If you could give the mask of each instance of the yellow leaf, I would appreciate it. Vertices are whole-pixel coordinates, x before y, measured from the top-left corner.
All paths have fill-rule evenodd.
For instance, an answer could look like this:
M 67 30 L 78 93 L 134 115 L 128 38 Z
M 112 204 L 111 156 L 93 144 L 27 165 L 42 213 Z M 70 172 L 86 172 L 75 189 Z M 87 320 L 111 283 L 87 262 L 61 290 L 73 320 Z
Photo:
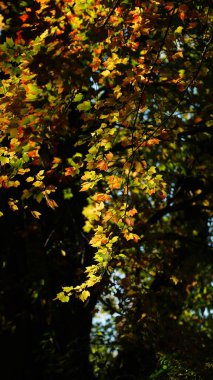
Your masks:
M 105 245 L 108 241 L 108 239 L 107 239 L 105 234 L 98 234 L 96 235 L 91 239 L 89 243 L 94 247 L 100 247 L 101 245 Z
M 111 74 L 109 70 L 106 70 L 101 73 L 101 74 L 103 77 L 107 77 Z
M 34 177 L 28 177 L 26 180 L 26 182 L 30 182 L 34 181 Z
M 94 179 L 96 174 L 95 171 L 86 171 L 82 177 L 80 178 L 83 180 Z
M 114 236 L 110 241 L 111 244 L 113 244 L 118 241 L 119 237 L 120 236 Z
M 11 210 L 14 211 L 18 211 L 18 206 L 16 204 L 18 201 L 17 200 L 9 199 L 8 203 Z
M 90 295 L 90 292 L 86 290 L 84 290 L 79 297 L 84 303 L 85 299 L 86 301 L 87 299 Z
M 64 292 L 69 293 L 73 290 L 73 286 L 68 286 L 70 287 L 65 286 L 63 287 L 62 287 Z
M 24 175 L 25 173 L 30 171 L 29 167 L 28 169 L 25 169 L 21 168 L 18 170 L 18 174 L 20 175 Z M 31 178 L 33 178 L 32 176 Z
M 35 181 L 33 184 L 34 187 L 39 187 L 43 186 L 43 182 L 41 181 Z
M 44 40 L 48 35 L 48 29 L 46 29 L 40 36 L 40 40 Z M 40 2 L 41 2 L 41 1 L 40 0 Z
M 66 296 L 64 292 L 59 292 L 61 293 L 58 293 L 56 298 L 62 302 L 68 302 L 69 301 L 69 297 L 67 294 Z
M 121 88 L 118 84 L 114 89 L 113 92 L 114 90 L 114 94 L 117 100 L 119 98 L 122 96 Z
M 9 163 L 9 158 L 7 157 L 1 156 L 0 159 L 0 163 L 2 166 Z
M 153 166 L 152 165 L 148 171 L 148 174 L 151 175 L 155 173 L 156 173 L 156 168 Z
M 87 191 L 92 185 L 92 183 L 90 182 L 86 182 L 82 184 L 82 189 L 81 187 L 80 192 L 85 191 Z
M 175 31 L 176 34 L 181 34 L 183 29 L 183 26 L 180 26 L 176 28 Z
M 114 62 L 113 61 L 109 61 L 109 58 L 107 62 L 106 61 L 104 65 L 107 69 L 107 72 L 109 70 L 113 70 L 116 66 Z
M 41 215 L 41 213 L 37 211 L 31 211 L 32 215 L 36 218 L 39 219 Z
M 93 286 L 98 282 L 100 282 L 101 278 L 101 276 L 97 276 L 91 275 L 89 279 L 88 279 L 86 283 L 88 287 L 92 287 Z
M 176 286 L 179 282 L 179 279 L 175 276 L 171 276 L 170 278 L 173 282 Z
M 36 179 L 41 181 L 44 177 L 43 174 L 44 174 L 44 170 L 40 170 L 36 176 Z

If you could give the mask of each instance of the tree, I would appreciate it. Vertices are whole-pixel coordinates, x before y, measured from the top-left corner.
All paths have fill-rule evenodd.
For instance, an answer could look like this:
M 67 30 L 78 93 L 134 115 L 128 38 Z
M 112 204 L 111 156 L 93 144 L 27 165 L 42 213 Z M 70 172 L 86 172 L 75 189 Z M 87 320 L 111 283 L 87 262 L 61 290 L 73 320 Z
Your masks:
M 4 360 L 7 379 L 67 379 L 91 379 L 95 376 L 101 379 L 180 379 L 212 379 L 212 342 L 211 205 L 212 174 L 210 157 L 212 140 L 210 113 L 211 82 L 210 59 L 211 29 L 209 8 L 205 1 L 157 1 L 37 0 L 17 4 L 0 2 L 2 31 L 1 56 L 1 142 L 0 155 L 1 171 L 2 299 L 1 335 L 5 353 Z M 115 316 L 113 324 L 116 335 L 115 341 L 110 340 L 106 332 L 103 338 L 91 335 L 92 317 L 100 300 L 104 309 Z M 107 339 L 108 349 L 102 349 Z

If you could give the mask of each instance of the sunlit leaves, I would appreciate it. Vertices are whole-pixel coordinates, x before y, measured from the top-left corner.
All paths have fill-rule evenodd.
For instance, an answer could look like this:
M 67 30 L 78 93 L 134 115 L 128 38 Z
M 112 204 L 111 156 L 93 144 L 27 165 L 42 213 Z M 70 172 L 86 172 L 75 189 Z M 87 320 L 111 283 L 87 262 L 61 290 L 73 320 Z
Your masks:
M 70 297 L 66 294 L 63 292 L 61 292 L 57 294 L 57 299 L 62 302 L 64 302 L 62 303 L 68 302 Z
M 94 0 L 62 1 L 37 0 L 37 11 L 24 9 L 18 19 L 22 25 L 15 38 L 7 37 L 1 48 L 1 69 L 5 76 L 1 84 L 0 110 L 2 115 L 1 127 L 3 147 L 0 151 L 1 176 L 0 183 L 3 189 L 19 189 L 23 205 L 9 196 L 9 206 L 12 212 L 29 205 L 32 215 L 39 220 L 40 214 L 30 202 L 45 204 L 54 211 L 61 204 L 54 199 L 54 192 L 58 200 L 63 193 L 62 198 L 68 201 L 72 198 L 72 186 L 78 188 L 87 203 L 82 212 L 85 219 L 84 233 L 89 234 L 88 240 L 94 249 L 95 269 L 87 270 L 90 286 L 98 281 L 112 258 L 117 256 L 116 247 L 125 243 L 137 245 L 141 238 L 143 217 L 147 220 L 152 207 L 163 208 L 167 189 L 167 170 L 175 163 L 167 163 L 170 157 L 168 151 L 177 149 L 176 142 L 168 147 L 167 140 L 176 138 L 193 120 L 193 116 L 179 116 L 178 112 L 194 116 L 194 125 L 211 126 L 204 116 L 197 114 L 190 104 L 190 96 L 197 93 L 209 71 L 208 67 L 202 67 L 197 74 L 196 69 L 204 60 L 198 49 L 208 37 L 208 27 L 203 37 L 196 36 L 196 30 L 202 30 L 207 18 L 196 6 L 192 12 L 189 4 L 177 5 L 160 1 L 140 2 L 119 2 L 111 14 L 109 3 Z M 61 294 L 58 298 L 67 303 L 69 296 Z M 79 291 L 75 289 L 77 296 L 87 289 L 88 284 Z M 84 301 L 89 295 L 85 293 L 80 298 Z M 30 27 L 31 16 L 36 24 Z
M 77 108 L 79 111 L 84 111 L 86 112 L 90 110 L 91 109 L 91 105 L 90 101 L 84 101 L 84 102 L 78 105 Z
M 86 290 L 84 290 L 80 295 L 79 297 L 83 302 L 87 300 L 90 295 L 90 292 Z

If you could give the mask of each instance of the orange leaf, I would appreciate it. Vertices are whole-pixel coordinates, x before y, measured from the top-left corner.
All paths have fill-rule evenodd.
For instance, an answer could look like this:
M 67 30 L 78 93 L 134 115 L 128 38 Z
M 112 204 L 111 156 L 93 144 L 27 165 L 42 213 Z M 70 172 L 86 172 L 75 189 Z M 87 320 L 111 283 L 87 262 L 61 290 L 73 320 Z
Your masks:
M 34 150 L 30 151 L 27 153 L 28 157 L 35 158 L 33 157 L 38 157 L 38 150 Z
M 81 187 L 80 192 L 85 191 L 87 191 L 92 185 L 92 183 L 90 182 L 86 182 L 82 184 L 82 189 Z
M 107 171 L 108 167 L 108 166 L 104 160 L 102 160 L 98 162 L 97 167 L 98 169 L 102 170 Z
M 128 226 L 133 226 L 134 224 L 134 220 L 131 218 L 126 218 L 125 221 Z
M 105 157 L 107 160 L 108 161 L 112 161 L 113 157 L 113 153 L 110 152 L 106 154 Z
M 134 208 L 130 210 L 129 209 L 128 215 L 131 216 L 135 215 L 137 212 L 138 211 Z
M 148 193 L 150 196 L 156 192 L 156 190 L 154 189 L 150 189 L 148 192 Z
M 25 22 L 29 17 L 29 15 L 25 14 L 21 15 L 19 18 L 23 21 L 21 22 Z
M 150 146 L 154 145 L 159 144 L 160 140 L 156 138 L 152 138 L 147 141 L 143 142 L 142 146 Z
M 46 201 L 48 206 L 53 209 L 54 209 L 59 206 L 57 204 L 53 199 L 50 199 L 46 197 Z
M 101 61 L 99 58 L 95 57 L 94 56 L 92 63 L 90 64 L 90 68 L 91 67 L 93 72 L 97 71 L 100 65 Z
M 90 243 L 92 246 L 96 247 L 100 247 L 98 246 L 105 245 L 108 241 L 108 240 L 104 234 L 99 234 L 95 236 L 90 240 L 89 244 Z
M 65 176 L 68 176 L 73 175 L 73 174 L 75 170 L 73 167 L 69 167 L 65 168 Z
M 108 181 L 109 185 L 112 190 L 115 189 L 117 189 L 121 187 L 122 179 L 122 178 L 115 176 L 109 176 Z
M 104 217 L 104 221 L 106 222 L 110 220 L 113 216 L 113 215 L 112 211 L 108 211 L 105 215 Z
M 94 200 L 97 201 L 110 201 L 111 198 L 110 197 L 108 194 L 101 193 L 97 193 L 96 195 L 95 193 Z

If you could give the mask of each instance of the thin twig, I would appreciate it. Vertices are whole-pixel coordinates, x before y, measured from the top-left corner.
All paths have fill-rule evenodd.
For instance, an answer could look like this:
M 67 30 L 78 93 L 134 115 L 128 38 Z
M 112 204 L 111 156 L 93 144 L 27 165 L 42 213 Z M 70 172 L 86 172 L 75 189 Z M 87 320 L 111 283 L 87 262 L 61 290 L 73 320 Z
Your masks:
M 101 27 L 105 27 L 109 19 L 115 10 L 115 9 L 118 5 L 120 1 L 121 0 L 116 0 L 114 4 L 108 14 L 104 22 L 102 22 L 104 23 L 99 26 Z

